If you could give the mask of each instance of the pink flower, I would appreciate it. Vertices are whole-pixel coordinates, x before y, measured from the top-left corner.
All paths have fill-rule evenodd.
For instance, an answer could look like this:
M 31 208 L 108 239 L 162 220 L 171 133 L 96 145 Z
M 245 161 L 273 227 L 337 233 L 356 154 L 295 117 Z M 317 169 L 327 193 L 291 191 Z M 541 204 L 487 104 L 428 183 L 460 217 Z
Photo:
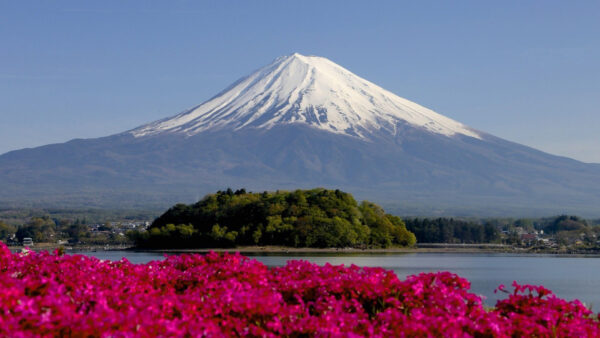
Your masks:
M 513 291 L 491 311 L 484 310 L 480 297 L 469 292 L 470 282 L 450 272 L 420 274 L 400 281 L 394 273 L 380 268 L 366 268 L 325 265 L 320 266 L 303 261 L 293 261 L 282 267 L 269 269 L 261 263 L 237 254 L 217 254 L 168 256 L 165 260 L 136 265 L 124 259 L 117 262 L 101 261 L 92 257 L 31 252 L 27 255 L 13 254 L 0 242 L 0 336 L 165 336 L 206 335 L 283 336 L 298 335 L 323 336 L 499 336 L 600 336 L 599 318 L 578 301 L 568 302 L 558 298 L 542 286 L 513 284 Z

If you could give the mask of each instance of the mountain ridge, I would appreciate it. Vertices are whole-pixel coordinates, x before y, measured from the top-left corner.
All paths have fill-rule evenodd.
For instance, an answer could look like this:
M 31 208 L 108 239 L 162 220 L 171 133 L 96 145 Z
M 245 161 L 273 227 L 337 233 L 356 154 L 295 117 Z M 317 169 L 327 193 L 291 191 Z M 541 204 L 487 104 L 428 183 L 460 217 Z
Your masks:
M 464 128 L 464 134 L 451 128 L 443 129 L 447 118 L 371 84 L 337 65 L 331 66 L 348 76 L 348 81 L 315 78 L 292 75 L 291 70 L 303 69 L 301 56 L 294 54 L 279 59 L 235 83 L 208 101 L 176 115 L 121 133 L 100 138 L 72 140 L 68 142 L 10 152 L 0 156 L 0 204 L 29 203 L 106 207 L 126 205 L 167 207 L 176 202 L 193 202 L 204 195 L 227 187 L 248 189 L 254 191 L 322 187 L 346 190 L 361 199 L 371 200 L 393 211 L 408 215 L 432 214 L 446 216 L 462 215 L 531 216 L 566 213 L 573 213 L 600 218 L 600 166 L 552 155 L 472 129 L 454 120 L 450 127 Z M 347 122 L 355 133 L 330 129 L 329 124 L 320 120 L 311 106 L 323 108 L 328 121 Z M 385 99 L 414 104 L 415 109 L 384 111 Z M 311 94 L 329 87 L 335 88 L 337 94 L 329 102 L 323 93 Z M 401 119 L 419 116 L 436 120 L 434 125 Z M 372 101 L 355 89 L 366 84 L 372 92 Z M 304 83 L 315 83 L 314 91 L 310 85 L 296 86 L 298 77 Z M 352 108 L 347 114 L 341 108 L 342 102 Z M 357 118 L 365 115 L 375 127 Z M 317 57 L 308 61 L 334 63 Z M 357 107 L 376 107 L 365 113 Z M 296 116 L 296 121 L 281 119 Z M 268 76 L 283 71 L 281 76 Z M 268 96 L 273 102 L 261 100 Z
M 408 123 L 433 132 L 447 135 L 462 134 L 477 138 L 478 134 L 472 129 L 422 106 L 398 96 L 356 75 L 325 58 L 314 56 L 305 56 L 296 53 L 278 58 L 272 63 L 237 81 L 227 89 L 205 102 L 174 116 L 147 124 L 134 129 L 129 132 L 138 137 L 165 132 L 173 132 L 191 135 L 208 130 L 225 129 L 229 128 L 236 130 L 247 127 L 264 128 L 268 129 L 278 124 L 302 123 L 327 131 L 368 139 L 368 134 L 384 131 L 394 136 L 399 123 Z

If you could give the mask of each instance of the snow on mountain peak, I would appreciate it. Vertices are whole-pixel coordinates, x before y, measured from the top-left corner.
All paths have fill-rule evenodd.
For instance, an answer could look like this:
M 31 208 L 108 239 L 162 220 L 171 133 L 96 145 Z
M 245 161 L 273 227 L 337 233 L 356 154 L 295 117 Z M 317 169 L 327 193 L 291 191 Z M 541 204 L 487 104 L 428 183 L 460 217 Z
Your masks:
M 326 58 L 315 56 L 306 56 L 295 53 L 275 59 L 272 63 L 241 79 L 216 96 L 200 105 L 174 116 L 139 127 L 131 131 L 134 136 L 138 137 L 166 132 L 192 135 L 208 130 L 255 128 L 271 128 L 277 125 L 299 123 L 330 132 L 368 139 L 370 134 L 379 133 L 396 134 L 398 127 L 407 124 L 421 128 L 434 133 L 450 136 L 457 134 L 480 138 L 478 133 L 462 124 L 415 103 L 400 97 L 354 74 Z

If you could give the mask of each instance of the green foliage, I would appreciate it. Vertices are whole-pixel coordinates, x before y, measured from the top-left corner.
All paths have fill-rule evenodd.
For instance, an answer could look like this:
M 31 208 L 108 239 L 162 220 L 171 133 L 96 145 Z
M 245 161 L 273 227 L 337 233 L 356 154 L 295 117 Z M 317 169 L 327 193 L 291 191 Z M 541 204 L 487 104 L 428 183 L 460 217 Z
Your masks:
M 53 240 L 56 234 L 56 225 L 53 220 L 48 217 L 35 217 L 25 224 L 21 226 L 19 226 L 16 232 L 16 237 L 20 243 L 23 239 L 23 238 L 28 237 L 32 238 L 34 242 L 45 242 Z
M 423 219 L 415 218 L 417 219 L 409 219 L 405 220 L 407 229 L 415 234 L 417 239 L 421 243 L 488 243 L 500 241 L 500 232 L 497 227 L 489 223 L 482 224 L 449 218 Z
M 131 240 L 137 243 L 140 242 L 146 243 L 147 247 L 155 247 L 166 244 L 169 247 L 187 247 L 192 243 L 196 231 L 192 225 L 178 224 L 180 225 L 167 224 L 160 227 L 152 227 L 146 232 L 129 231 L 126 235 Z M 217 233 L 219 230 L 217 225 L 215 225 Z
M 418 242 L 423 243 L 502 243 L 516 245 L 525 245 L 520 234 L 537 234 L 561 246 L 576 245 L 584 245 L 590 248 L 600 248 L 600 227 L 593 221 L 587 221 L 577 216 L 562 215 L 548 218 L 528 219 L 520 219 L 500 218 L 477 221 L 469 221 L 446 218 L 429 219 L 425 218 L 405 219 L 406 227 L 416 235 Z
M 555 233 L 563 231 L 584 231 L 588 226 L 586 221 L 576 216 L 561 215 L 557 217 L 548 224 L 543 228 L 545 232 L 550 233 Z
M 16 232 L 17 231 L 16 227 L 5 223 L 4 222 L 0 221 L 0 241 L 7 243 Z
M 64 228 L 67 235 L 73 242 L 77 243 L 81 241 L 83 239 L 89 237 L 90 233 L 88 226 L 84 225 L 80 223 L 74 223 L 76 224 L 69 225 Z
M 369 202 L 364 202 L 358 205 L 352 195 L 338 190 L 320 189 L 255 193 L 247 192 L 243 189 L 235 191 L 228 189 L 207 196 L 193 205 L 177 204 L 155 220 L 147 233 L 132 235 L 139 247 L 228 247 L 238 245 L 278 245 L 300 247 L 372 247 L 413 246 L 416 242 L 416 238 L 406 227 L 400 218 L 386 214 L 381 207 Z M 170 230 L 174 224 L 185 224 L 193 230 L 187 239 L 173 239 L 180 235 Z

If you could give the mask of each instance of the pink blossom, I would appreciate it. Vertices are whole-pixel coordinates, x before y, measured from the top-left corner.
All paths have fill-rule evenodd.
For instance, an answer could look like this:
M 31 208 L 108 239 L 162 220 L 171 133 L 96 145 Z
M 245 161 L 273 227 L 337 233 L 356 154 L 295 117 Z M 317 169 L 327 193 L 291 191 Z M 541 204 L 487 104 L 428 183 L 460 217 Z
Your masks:
M 261 263 L 237 254 L 218 254 L 169 256 L 165 260 L 136 265 L 124 259 L 114 262 L 78 255 L 63 255 L 46 253 L 13 254 L 0 242 L 0 336 L 24 337 L 37 336 L 204 336 L 299 336 L 438 336 L 470 337 L 475 336 L 600 336 L 599 318 L 578 301 L 564 301 L 542 286 L 513 284 L 513 291 L 492 310 L 485 310 L 480 297 L 469 292 L 470 282 L 450 272 L 424 273 L 400 281 L 393 272 L 378 268 L 366 268 L 326 265 L 320 266 L 304 261 L 291 261 L 285 266 L 270 269 Z

